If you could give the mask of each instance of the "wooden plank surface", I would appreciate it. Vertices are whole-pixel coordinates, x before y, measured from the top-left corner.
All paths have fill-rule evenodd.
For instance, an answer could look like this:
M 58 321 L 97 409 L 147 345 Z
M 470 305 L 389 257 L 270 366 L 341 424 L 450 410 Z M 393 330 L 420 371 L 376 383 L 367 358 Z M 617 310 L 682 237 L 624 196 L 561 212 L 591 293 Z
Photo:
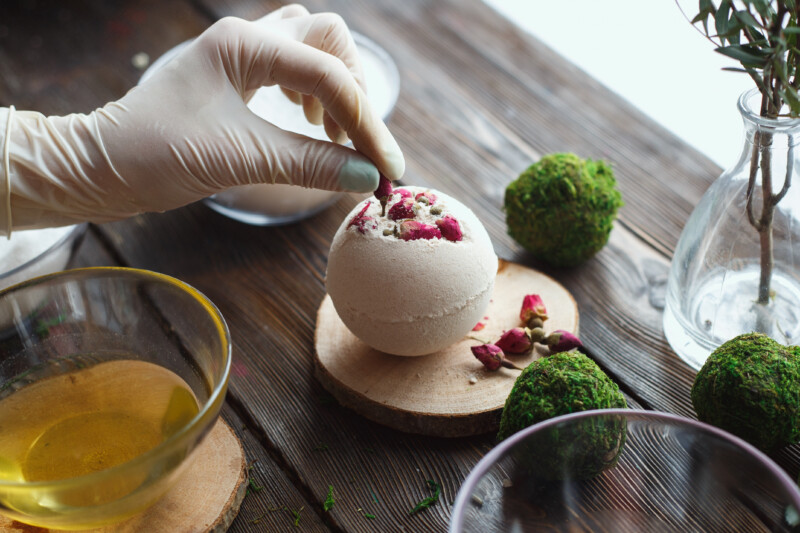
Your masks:
M 628 104 L 476 0 L 405 1 L 308 0 L 310 11 L 339 11 L 352 28 L 374 39 L 394 56 L 402 76 L 401 95 L 390 125 L 407 157 L 406 183 L 433 186 L 464 201 L 484 221 L 500 257 L 541 269 L 571 290 L 579 305 L 582 337 L 595 358 L 624 389 L 633 405 L 694 417 L 688 397 L 694 373 L 674 355 L 662 335 L 661 318 L 668 261 L 688 214 L 719 169 Z M 491 435 L 455 440 L 409 435 L 374 424 L 337 405 L 313 378 L 313 335 L 316 310 L 324 295 L 324 276 L 328 247 L 335 230 L 359 196 L 346 195 L 330 209 L 302 223 L 275 229 L 241 225 L 197 204 L 168 213 L 146 215 L 92 229 L 80 252 L 85 265 L 107 261 L 159 271 L 182 279 L 202 291 L 220 308 L 232 332 L 235 362 L 226 416 L 241 433 L 264 489 L 246 499 L 233 531 L 258 530 L 249 522 L 263 516 L 265 530 L 294 530 L 287 513 L 269 511 L 280 505 L 304 508 L 300 524 L 309 531 L 445 531 L 457 490 L 472 467 L 495 444 Z M 129 60 L 142 50 L 154 58 L 226 14 L 257 18 L 281 3 L 250 0 L 145 1 L 115 1 L 0 5 L 0 104 L 51 112 L 86 111 L 122 95 L 140 76 Z M 593 260 L 569 271 L 543 267 L 506 236 L 501 197 L 508 182 L 543 153 L 571 150 L 585 157 L 601 157 L 613 163 L 626 204 L 607 247 Z M 428 494 L 427 478 L 442 484 L 442 502 L 412 517 L 408 510 Z M 792 477 L 797 475 L 800 453 L 795 445 L 775 456 Z M 320 506 L 332 485 L 337 504 L 327 513 Z M 79 33 L 69 21 L 84 20 Z

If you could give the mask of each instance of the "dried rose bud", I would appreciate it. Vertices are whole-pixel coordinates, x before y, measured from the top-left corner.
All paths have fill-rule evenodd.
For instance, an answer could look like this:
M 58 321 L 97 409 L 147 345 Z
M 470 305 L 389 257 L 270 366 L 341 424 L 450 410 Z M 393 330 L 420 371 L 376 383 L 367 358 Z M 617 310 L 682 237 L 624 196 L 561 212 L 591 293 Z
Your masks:
M 505 359 L 502 349 L 493 344 L 483 344 L 485 345 L 473 346 L 472 345 L 471 350 L 474 356 L 490 371 L 496 371 L 502 366 L 507 368 L 511 368 L 521 370 L 521 369 L 511 362 Z
M 573 334 L 564 330 L 556 330 L 550 334 L 544 339 L 544 343 L 549 347 L 551 353 L 558 353 L 572 350 L 583 346 L 581 341 Z
M 412 220 L 406 220 L 400 223 L 399 234 L 399 238 L 406 241 L 422 239 L 428 240 L 441 238 L 441 233 L 439 229 L 433 226 L 425 224 Z
M 520 313 L 520 318 L 524 324 L 528 325 L 530 321 L 538 318 L 544 321 L 548 318 L 547 312 L 544 304 L 541 298 L 538 294 L 531 294 L 524 297 Z M 537 327 L 533 325 L 529 327 Z
M 379 200 L 390 197 L 393 193 L 393 189 L 390 180 L 381 174 L 379 179 L 379 183 L 378 187 L 374 192 L 374 196 Z
M 374 191 L 374 195 L 380 202 L 381 208 L 381 216 L 385 216 L 387 203 L 393 194 L 391 182 L 386 177 L 381 174 L 379 180 L 378 188 Z
M 414 203 L 413 199 L 409 198 L 405 198 L 396 203 L 389 209 L 388 218 L 395 221 L 405 219 L 414 218 L 415 214 L 413 209 Z
M 415 200 L 427 204 L 425 205 L 433 206 L 437 199 L 436 195 L 430 192 L 420 192 L 415 196 Z
M 409 191 L 405 189 L 394 189 L 393 192 L 395 194 L 399 194 L 403 199 L 408 198 L 412 198 L 412 193 Z
M 435 221 L 437 226 L 440 230 L 444 238 L 450 241 L 457 242 L 462 240 L 463 236 L 460 226 L 457 220 L 449 215 Z
M 507 331 L 503 334 L 499 340 L 495 343 L 504 353 L 514 355 L 523 355 L 531 352 L 533 345 L 529 332 L 524 328 L 517 327 Z

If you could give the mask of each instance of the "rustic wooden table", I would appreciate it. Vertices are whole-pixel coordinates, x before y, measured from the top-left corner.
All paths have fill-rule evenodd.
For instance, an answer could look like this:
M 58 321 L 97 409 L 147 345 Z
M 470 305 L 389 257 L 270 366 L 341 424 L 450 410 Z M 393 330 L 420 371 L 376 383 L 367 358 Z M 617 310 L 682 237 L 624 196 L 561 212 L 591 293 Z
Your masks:
M 477 0 L 329 0 L 307 0 L 311 11 L 339 11 L 353 28 L 378 42 L 393 54 L 403 77 L 400 98 L 390 125 L 407 157 L 406 183 L 432 186 L 461 199 L 485 222 L 499 257 L 536 267 L 556 278 L 575 295 L 581 314 L 581 337 L 591 346 L 597 361 L 621 386 L 633 407 L 665 411 L 694 418 L 688 394 L 694 374 L 667 345 L 660 326 L 669 258 L 691 209 L 720 170 L 710 161 Z M 292 510 L 299 511 L 301 531 L 446 531 L 456 492 L 471 469 L 494 444 L 492 435 L 451 440 L 406 434 L 377 425 L 336 404 L 313 377 L 313 336 L 316 310 L 323 297 L 326 256 L 335 228 L 359 198 L 347 195 L 329 210 L 302 223 L 278 228 L 253 227 L 234 222 L 199 204 L 162 214 L 148 214 L 117 223 L 92 226 L 79 251 L 77 265 L 124 265 L 162 272 L 190 283 L 208 296 L 226 317 L 233 337 L 234 368 L 224 417 L 236 428 L 253 463 L 252 478 L 262 489 L 247 496 L 231 531 L 294 531 Z M 154 58 L 228 14 L 253 19 L 279 6 L 280 2 L 247 0 L 133 0 L 60 2 L 31 0 L 0 5 L 0 105 L 52 113 L 85 112 L 123 95 L 141 76 L 130 60 L 141 51 Z M 570 270 L 551 269 L 537 263 L 507 236 L 501 206 L 505 185 L 539 156 L 559 150 L 612 161 L 625 202 L 607 248 L 586 264 Z M 409 509 L 428 494 L 428 478 L 442 484 L 441 503 L 410 517 Z M 796 445 L 773 456 L 793 476 L 798 474 L 800 450 Z M 321 509 L 329 484 L 334 487 L 337 504 L 329 513 Z

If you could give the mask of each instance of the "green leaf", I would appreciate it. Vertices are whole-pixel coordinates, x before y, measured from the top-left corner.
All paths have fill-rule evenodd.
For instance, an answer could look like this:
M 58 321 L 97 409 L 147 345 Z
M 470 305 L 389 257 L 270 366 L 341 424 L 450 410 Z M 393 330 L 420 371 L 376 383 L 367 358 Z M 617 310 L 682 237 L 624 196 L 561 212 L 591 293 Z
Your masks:
M 764 68 L 767 63 L 768 53 L 766 54 L 756 48 L 747 47 L 746 45 L 733 45 L 729 46 L 719 47 L 715 50 L 721 54 L 732 58 L 742 63 L 744 67 Z
M 754 29 L 758 29 L 762 28 L 761 24 L 747 11 L 735 11 L 734 15 L 744 26 L 748 26 Z
M 766 19 L 770 18 L 772 14 L 771 6 L 769 1 L 765 0 L 752 0 L 751 3 L 759 14 L 761 16 Z
M 722 67 L 721 70 L 724 71 L 734 72 L 749 73 L 746 69 L 738 67 Z
M 791 27 L 784 28 L 783 31 L 785 34 L 796 35 L 800 34 L 800 27 L 794 26 L 789 26 Z
M 427 480 L 428 487 L 433 491 L 433 495 L 424 499 L 417 504 L 408 514 L 414 514 L 421 510 L 429 507 L 437 502 L 441 493 L 441 488 L 439 484 L 432 480 Z
M 721 37 L 727 34 L 728 28 L 729 14 L 732 6 L 729 0 L 722 0 L 718 9 L 714 16 L 715 20 L 715 28 L 717 35 Z
M 326 512 L 333 508 L 335 502 L 333 494 L 333 487 L 329 484 L 327 496 L 323 504 L 323 508 Z
M 791 111 L 789 116 L 796 117 L 800 116 L 800 97 L 798 97 L 797 91 L 792 89 L 780 90 L 779 94 L 788 105 Z

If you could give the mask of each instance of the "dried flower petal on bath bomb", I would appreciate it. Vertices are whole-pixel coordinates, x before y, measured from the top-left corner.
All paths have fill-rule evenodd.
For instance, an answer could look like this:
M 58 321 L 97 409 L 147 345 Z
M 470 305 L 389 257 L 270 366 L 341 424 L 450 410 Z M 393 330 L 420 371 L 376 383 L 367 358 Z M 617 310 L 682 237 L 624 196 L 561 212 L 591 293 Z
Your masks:
M 427 204 L 425 205 L 433 206 L 437 199 L 436 195 L 430 192 L 426 191 L 427 192 L 421 192 L 416 195 L 415 200 L 421 202 Z
M 444 238 L 450 241 L 457 242 L 462 240 L 463 236 L 460 226 L 457 220 L 450 216 L 446 216 L 436 221 L 436 225 L 440 230 Z
M 421 223 L 417 221 L 409 220 L 405 220 L 400 224 L 399 233 L 399 238 L 406 241 L 422 239 L 427 240 L 441 238 L 441 233 L 439 229 L 434 226 Z
M 408 199 L 403 199 L 394 204 L 389 210 L 388 214 L 388 218 L 395 221 L 404 219 L 415 218 L 415 213 L 413 209 L 414 205 L 413 199 L 407 198 Z

